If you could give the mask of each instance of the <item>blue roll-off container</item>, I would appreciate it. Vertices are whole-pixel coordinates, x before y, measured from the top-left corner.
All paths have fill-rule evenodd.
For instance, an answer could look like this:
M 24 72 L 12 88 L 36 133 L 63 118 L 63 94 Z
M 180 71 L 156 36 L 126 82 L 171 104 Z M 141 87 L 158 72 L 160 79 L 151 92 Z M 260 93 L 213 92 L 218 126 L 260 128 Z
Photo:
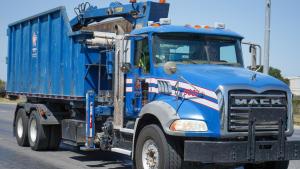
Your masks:
M 96 91 L 98 82 L 93 79 L 98 79 L 98 67 L 92 65 L 100 61 L 99 52 L 88 49 L 76 40 L 77 35 L 80 35 L 80 32 L 73 32 L 72 30 L 64 7 L 59 7 L 48 11 L 22 20 L 14 23 L 10 24 L 7 32 L 8 38 L 8 53 L 7 92 L 12 95 L 15 94 L 20 94 L 32 97 L 55 98 L 64 99 L 79 100 L 84 98 L 87 91 L 92 89 Z

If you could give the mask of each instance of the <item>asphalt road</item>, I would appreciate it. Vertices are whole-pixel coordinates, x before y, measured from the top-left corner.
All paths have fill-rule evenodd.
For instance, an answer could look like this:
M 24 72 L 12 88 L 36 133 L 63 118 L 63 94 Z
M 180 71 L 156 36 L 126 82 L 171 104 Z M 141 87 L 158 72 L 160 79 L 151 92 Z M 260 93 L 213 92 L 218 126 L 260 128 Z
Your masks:
M 12 127 L 13 113 L 15 106 L 11 105 L 0 104 L 0 169 L 81 169 L 85 168 L 90 169 L 131 169 L 131 160 L 126 156 L 114 153 L 92 152 L 82 152 L 67 146 L 61 145 L 59 151 L 51 151 L 37 152 L 33 151 L 28 147 L 18 147 L 16 141 L 12 134 Z M 289 169 L 300 169 L 300 161 L 292 161 L 290 165 Z M 300 130 L 297 129 L 294 135 L 293 139 L 297 139 L 300 140 Z M 241 167 L 237 169 L 244 169 Z

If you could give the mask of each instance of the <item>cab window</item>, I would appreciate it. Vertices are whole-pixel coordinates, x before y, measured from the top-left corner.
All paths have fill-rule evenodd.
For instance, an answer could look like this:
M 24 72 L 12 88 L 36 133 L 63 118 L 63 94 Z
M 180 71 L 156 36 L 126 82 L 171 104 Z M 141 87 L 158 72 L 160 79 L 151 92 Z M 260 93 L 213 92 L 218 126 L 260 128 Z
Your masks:
M 154 35 L 153 58 L 155 66 L 161 66 L 170 61 L 175 62 L 178 64 L 216 64 L 232 66 L 237 66 L 241 67 L 243 64 L 240 40 L 234 38 L 203 35 L 195 34 L 187 34 L 183 33 L 179 34 L 167 33 L 162 33 Z
M 150 60 L 149 49 L 148 40 L 147 38 L 143 38 L 145 39 L 135 41 L 135 49 L 134 62 L 134 66 L 142 69 L 143 73 L 149 73 L 150 71 Z

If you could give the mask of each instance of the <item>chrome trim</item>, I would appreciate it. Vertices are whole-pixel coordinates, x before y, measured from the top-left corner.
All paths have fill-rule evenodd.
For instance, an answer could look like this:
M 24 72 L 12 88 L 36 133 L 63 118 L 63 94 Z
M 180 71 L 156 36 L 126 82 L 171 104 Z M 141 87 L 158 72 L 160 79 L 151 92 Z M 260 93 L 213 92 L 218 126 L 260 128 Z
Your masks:
M 248 85 L 228 85 L 230 86 L 224 85 L 220 85 L 216 91 L 216 93 L 221 92 L 222 92 L 224 101 L 221 118 L 221 134 L 220 134 L 222 138 L 231 138 L 241 136 L 248 136 L 248 132 L 228 132 L 228 102 L 229 102 L 228 98 L 229 91 L 234 90 L 249 90 L 258 93 L 262 93 L 266 91 L 274 90 L 278 91 L 282 91 L 287 93 L 287 104 L 288 102 L 287 109 L 288 118 L 287 123 L 287 131 L 286 129 L 285 134 L 286 136 L 290 136 L 293 134 L 294 130 L 293 120 L 292 105 L 292 94 L 290 90 L 287 86 L 280 86 L 276 85 L 272 86 L 272 85 L 265 87 L 255 88 L 257 87 L 252 87 Z M 257 136 L 278 135 L 278 131 L 267 131 L 259 132 L 259 130 L 256 134 Z
M 255 95 L 257 94 L 231 94 L 231 96 L 242 97 L 287 97 L 284 95 L 275 95 L 271 94 L 265 95 L 259 94 Z M 237 90 L 239 90 L 238 88 Z M 242 90 L 244 90 L 243 88 Z
M 275 109 L 273 108 L 280 109 L 286 109 L 286 107 L 230 107 L 231 110 L 250 110 L 251 108 L 262 109 Z
M 244 111 L 246 110 L 248 114 L 251 109 L 256 109 L 267 110 L 271 111 L 275 109 L 280 109 L 285 111 L 286 113 L 286 104 L 279 107 L 275 105 L 276 106 L 271 106 L 267 108 L 261 107 L 258 105 L 245 106 L 243 107 L 235 106 L 234 107 L 235 103 L 229 103 L 231 107 L 230 108 L 228 113 L 229 121 L 229 131 L 232 132 L 248 132 L 249 128 L 248 123 L 249 125 L 249 114 L 247 117 L 243 112 L 243 116 L 238 116 L 235 114 L 238 114 L 242 112 L 234 113 L 235 115 L 232 115 L 233 112 L 238 111 Z M 271 91 L 264 92 L 263 94 L 256 94 L 258 93 L 253 94 L 253 91 L 245 90 L 231 90 L 229 94 L 229 99 L 235 99 L 239 97 L 244 98 L 252 99 L 263 98 L 269 98 L 271 99 L 278 98 L 278 96 L 284 96 L 285 102 L 286 103 L 287 103 L 286 98 L 286 94 L 276 95 L 272 94 Z M 257 122 L 256 125 L 256 130 L 259 131 L 259 130 L 270 131 L 275 130 L 273 131 L 278 131 L 279 128 L 278 121 L 272 121 L 268 122 Z M 275 90 L 274 92 L 286 93 L 287 92 Z
M 260 129 L 261 130 L 265 130 L 266 131 L 270 130 L 274 130 L 278 129 L 278 125 L 274 125 L 270 126 L 271 125 L 264 125 L 266 126 L 260 125 L 262 126 L 257 126 L 256 129 L 258 133 Z M 242 130 L 248 129 L 248 127 L 240 126 L 232 126 L 232 128 L 234 128 Z M 267 126 L 267 130 L 266 128 Z
M 111 151 L 114 152 L 122 154 L 129 156 L 133 155 L 132 154 L 132 151 L 126 150 L 127 149 L 115 148 L 111 148 Z

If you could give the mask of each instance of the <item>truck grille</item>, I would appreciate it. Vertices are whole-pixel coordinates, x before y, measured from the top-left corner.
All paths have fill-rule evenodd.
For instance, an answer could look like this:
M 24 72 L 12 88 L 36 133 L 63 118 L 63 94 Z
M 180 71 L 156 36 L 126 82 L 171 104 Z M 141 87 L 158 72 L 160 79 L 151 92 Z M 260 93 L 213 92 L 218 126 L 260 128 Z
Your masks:
M 281 91 L 267 91 L 259 94 L 251 91 L 245 90 L 234 90 L 229 92 L 228 120 L 228 128 L 230 132 L 248 132 L 249 117 L 251 110 L 255 109 L 260 111 L 263 113 L 272 113 L 272 111 L 280 109 L 283 113 L 287 114 L 287 96 L 285 92 Z M 278 121 L 271 121 L 266 118 L 262 121 L 256 122 L 256 131 L 278 131 Z

